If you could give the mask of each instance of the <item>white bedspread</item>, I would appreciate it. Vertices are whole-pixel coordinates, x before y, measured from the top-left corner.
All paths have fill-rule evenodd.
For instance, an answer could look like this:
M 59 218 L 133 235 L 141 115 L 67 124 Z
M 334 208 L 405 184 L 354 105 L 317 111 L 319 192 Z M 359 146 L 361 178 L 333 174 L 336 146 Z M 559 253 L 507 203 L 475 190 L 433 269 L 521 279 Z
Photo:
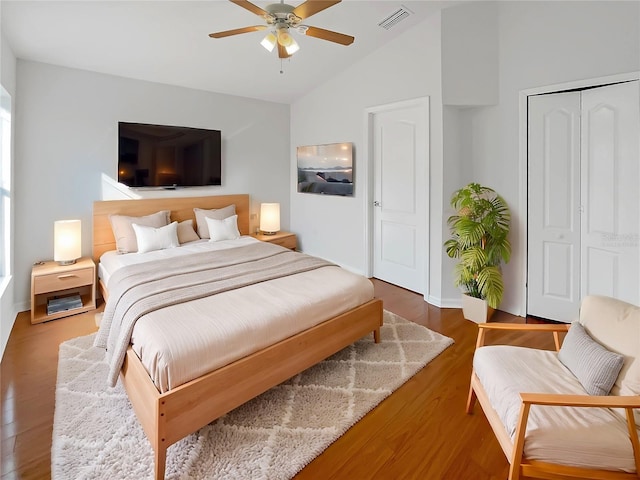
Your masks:
M 120 254 L 116 251 L 110 251 L 105 253 L 101 256 L 98 268 L 99 276 L 108 288 L 108 282 L 112 274 L 120 268 L 129 265 L 167 258 L 174 258 L 193 253 L 233 248 L 258 242 L 258 240 L 250 236 L 243 236 L 236 240 L 227 240 L 214 242 L 204 239 L 184 244 L 177 248 L 165 249 L 144 253 Z
M 229 291 L 183 304 L 175 305 L 150 313 L 139 319 L 133 331 L 132 340 L 133 347 L 159 390 L 164 392 L 331 318 L 373 298 L 373 287 L 368 279 L 334 266 L 330 266 Z M 193 251 L 227 248 L 256 241 L 248 236 L 237 241 L 221 242 L 194 242 L 178 248 L 145 254 L 114 255 L 105 253 L 105 263 L 100 270 L 103 277 L 111 275 L 119 265 L 151 260 L 169 255 L 181 256 Z

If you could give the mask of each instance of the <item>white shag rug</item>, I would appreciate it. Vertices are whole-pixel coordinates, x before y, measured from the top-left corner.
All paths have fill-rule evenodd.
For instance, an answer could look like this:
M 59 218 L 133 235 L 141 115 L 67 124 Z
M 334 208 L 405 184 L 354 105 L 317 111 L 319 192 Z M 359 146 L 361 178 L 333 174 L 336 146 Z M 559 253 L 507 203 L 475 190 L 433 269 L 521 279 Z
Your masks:
M 380 344 L 375 344 L 369 335 L 317 365 L 268 391 L 168 448 L 166 479 L 290 479 L 373 408 L 454 342 L 451 339 L 385 311 Z M 104 350 L 92 347 L 94 334 L 65 341 L 60 346 L 52 447 L 52 479 L 153 479 L 153 451 L 140 426 L 120 382 L 113 389 L 106 386 L 108 366 L 104 361 Z

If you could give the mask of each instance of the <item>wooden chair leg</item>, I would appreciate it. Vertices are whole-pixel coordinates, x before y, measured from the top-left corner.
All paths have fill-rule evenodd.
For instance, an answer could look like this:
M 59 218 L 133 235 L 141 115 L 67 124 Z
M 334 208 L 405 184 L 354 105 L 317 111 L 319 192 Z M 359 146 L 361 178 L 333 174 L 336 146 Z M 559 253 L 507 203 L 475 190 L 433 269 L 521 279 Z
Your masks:
M 466 407 L 466 413 L 468 414 L 472 414 L 477 398 L 477 397 L 472 385 L 470 385 Z

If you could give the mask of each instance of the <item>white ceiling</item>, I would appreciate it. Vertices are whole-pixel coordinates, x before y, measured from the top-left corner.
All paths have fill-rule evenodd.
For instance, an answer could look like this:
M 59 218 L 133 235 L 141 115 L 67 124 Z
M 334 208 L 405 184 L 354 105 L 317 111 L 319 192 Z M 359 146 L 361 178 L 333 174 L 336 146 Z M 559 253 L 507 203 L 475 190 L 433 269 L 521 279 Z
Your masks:
M 1 31 L 17 58 L 144 80 L 283 103 L 290 103 L 424 19 L 439 9 L 458 2 L 448 1 L 345 0 L 307 19 L 302 23 L 355 36 L 355 42 L 348 47 L 315 38 L 293 34 L 302 49 L 290 58 L 281 62 L 275 50 L 270 53 L 259 44 L 266 32 L 255 32 L 219 39 L 208 38 L 208 33 L 262 24 L 260 17 L 226 0 L 131 1 L 123 0 L 100 1 L 96 0 L 54 1 L 1 0 Z M 414 13 L 389 30 L 379 27 L 378 23 L 403 5 Z M 262 8 L 274 1 L 255 0 L 255 4 Z M 302 0 L 290 2 L 296 7 Z

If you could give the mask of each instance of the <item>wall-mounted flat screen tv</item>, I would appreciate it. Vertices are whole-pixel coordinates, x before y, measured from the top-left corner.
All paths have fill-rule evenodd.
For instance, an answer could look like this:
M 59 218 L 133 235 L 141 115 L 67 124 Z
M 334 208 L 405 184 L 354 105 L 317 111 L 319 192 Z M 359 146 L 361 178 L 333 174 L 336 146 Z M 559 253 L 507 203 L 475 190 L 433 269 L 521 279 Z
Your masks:
M 212 185 L 221 185 L 221 131 L 186 127 L 119 122 L 119 140 L 118 181 L 130 187 L 163 187 L 167 188 Z
M 338 143 L 297 147 L 298 192 L 346 196 L 353 196 L 353 143 Z

